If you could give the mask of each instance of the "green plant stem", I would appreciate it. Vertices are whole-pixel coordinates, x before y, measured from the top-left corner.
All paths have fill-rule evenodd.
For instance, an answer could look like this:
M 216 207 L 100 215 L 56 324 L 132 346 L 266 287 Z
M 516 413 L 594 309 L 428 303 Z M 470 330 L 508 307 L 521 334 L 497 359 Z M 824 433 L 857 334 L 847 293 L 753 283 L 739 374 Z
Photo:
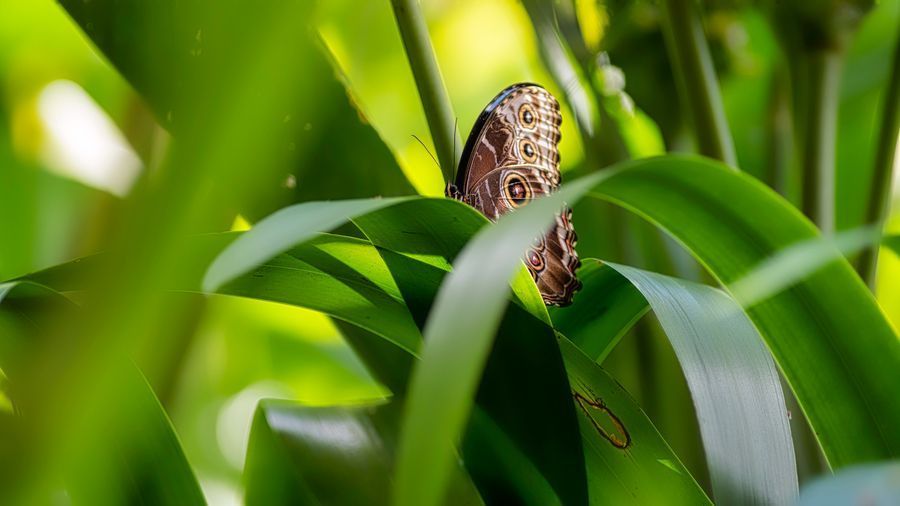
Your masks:
M 806 130 L 803 140 L 803 169 L 802 205 L 803 211 L 826 235 L 834 232 L 835 148 L 840 77 L 843 60 L 843 54 L 839 49 L 812 49 L 807 55 L 808 63 L 806 122 Z
M 445 181 L 452 181 L 462 147 L 455 127 L 456 119 L 447 90 L 442 78 L 428 33 L 428 29 L 417 0 L 392 0 L 391 3 L 400 33 L 413 74 L 429 127 L 437 155 Z
M 883 110 L 884 114 L 879 135 L 874 168 L 867 203 L 866 224 L 882 226 L 889 213 L 893 171 L 900 132 L 900 36 L 898 36 L 897 45 L 894 51 L 892 68 L 889 82 L 885 93 Z M 864 251 L 858 260 L 857 271 L 874 292 L 878 255 L 878 246 L 873 246 Z
M 720 92 L 697 6 L 693 0 L 664 0 L 664 30 L 671 60 L 678 81 L 681 98 L 687 109 L 692 120 L 698 149 L 701 154 L 721 161 L 733 167 L 737 167 L 737 159 L 733 142 L 725 115 Z
M 790 89 L 790 74 L 786 68 L 782 67 L 775 70 L 770 87 L 769 106 L 767 123 L 768 131 L 767 162 L 766 183 L 784 197 L 790 199 L 790 177 L 792 149 L 795 140 L 792 119 Z

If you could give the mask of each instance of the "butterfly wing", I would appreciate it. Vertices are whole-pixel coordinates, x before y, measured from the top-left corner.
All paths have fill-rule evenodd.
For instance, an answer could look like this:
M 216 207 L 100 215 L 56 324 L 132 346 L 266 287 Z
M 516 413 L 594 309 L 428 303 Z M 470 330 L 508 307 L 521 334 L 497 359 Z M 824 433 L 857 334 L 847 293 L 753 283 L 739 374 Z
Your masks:
M 496 168 L 514 165 L 534 165 L 545 169 L 554 186 L 559 184 L 559 156 L 557 146 L 559 142 L 561 117 L 557 100 L 541 86 L 523 83 L 510 86 L 495 97 L 477 119 L 464 149 L 456 179 L 456 187 L 463 192 Z
M 558 144 L 560 137 L 559 127 L 561 120 L 558 103 L 552 95 L 540 86 L 531 84 L 517 84 L 506 89 L 493 100 L 479 117 L 467 142 L 456 181 L 456 187 L 450 186 L 447 193 L 468 203 L 493 220 L 506 212 L 525 204 L 532 199 L 556 190 L 560 182 Z M 546 303 L 554 305 L 568 305 L 580 285 L 574 273 L 580 264 L 574 248 L 577 238 L 571 223 L 571 211 L 565 208 L 557 217 L 553 227 L 530 248 L 525 256 L 525 263 L 536 282 Z

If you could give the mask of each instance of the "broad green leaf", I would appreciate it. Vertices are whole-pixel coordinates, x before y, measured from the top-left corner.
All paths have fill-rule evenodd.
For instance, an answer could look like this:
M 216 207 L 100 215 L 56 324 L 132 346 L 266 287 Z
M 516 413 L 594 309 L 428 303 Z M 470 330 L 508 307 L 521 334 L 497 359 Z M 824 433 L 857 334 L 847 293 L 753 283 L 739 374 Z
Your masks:
M 389 493 L 397 427 L 397 410 L 385 403 L 354 406 L 310 407 L 287 401 L 264 400 L 259 403 L 252 427 L 245 470 L 246 500 L 247 505 L 288 504 L 318 504 L 341 505 L 380 504 Z M 475 488 L 460 469 L 454 476 L 453 486 L 446 501 L 448 505 L 482 504 Z
M 353 221 L 376 246 L 404 254 L 418 260 L 424 261 L 446 271 L 450 270 L 451 264 L 469 239 L 489 221 L 477 211 L 456 201 L 447 199 L 436 199 L 426 208 L 414 201 L 401 202 L 394 206 L 382 208 L 375 212 L 357 217 Z M 547 309 L 527 270 L 523 266 L 516 274 L 511 284 L 514 295 L 524 308 L 545 322 L 550 322 Z M 414 316 L 423 327 L 427 311 L 413 311 Z M 408 287 L 413 288 L 414 283 L 410 283 Z
M 699 423 L 716 501 L 725 504 L 794 504 L 798 493 L 798 483 L 792 439 L 778 373 L 769 353 L 756 330 L 738 305 L 727 295 L 717 289 L 613 263 L 611 267 L 628 279 L 646 298 L 673 346 L 688 383 Z
M 620 385 L 594 361 L 566 339 L 562 337 L 560 344 L 572 388 L 573 399 L 579 412 L 580 433 L 584 442 L 591 504 L 712 504 L 637 404 Z
M 900 504 L 900 461 L 891 461 L 850 467 L 839 472 L 832 476 L 820 478 L 805 486 L 800 496 L 799 506 L 838 506 L 854 504 L 872 506 L 888 506 Z
M 735 355 L 726 355 L 725 361 L 740 359 L 757 360 L 755 368 L 747 364 L 742 364 L 751 370 L 750 378 L 740 377 L 735 381 L 727 381 L 720 378 L 694 381 L 702 417 L 710 418 L 705 425 L 710 438 L 710 451 L 715 454 L 717 463 L 722 461 L 721 456 L 733 450 L 720 435 L 729 423 L 745 423 L 749 419 L 759 423 L 751 423 L 750 427 L 745 429 L 749 441 L 769 441 L 769 447 L 760 443 L 755 459 L 750 452 L 744 468 L 722 466 L 717 482 L 720 487 L 718 492 L 726 502 L 730 499 L 745 500 L 749 497 L 768 495 L 769 499 L 784 503 L 789 501 L 792 493 L 796 496 L 796 475 L 793 469 L 793 458 L 783 399 L 777 382 L 778 378 L 774 368 L 755 332 L 741 312 L 725 295 L 713 292 L 718 298 L 712 297 L 718 304 L 710 308 L 712 316 L 700 314 L 709 318 L 708 327 L 701 333 L 690 333 L 682 326 L 672 332 L 679 332 L 689 347 L 710 332 L 710 328 L 718 330 L 723 300 L 729 303 L 732 314 L 726 315 L 738 321 L 737 325 L 732 321 L 724 321 L 725 326 L 731 325 L 731 339 L 723 348 L 733 348 Z M 715 402 L 709 401 L 711 386 L 714 393 L 713 398 L 719 402 L 731 400 L 731 412 L 717 419 L 711 413 Z M 723 368 L 722 362 L 703 363 L 694 367 L 690 367 L 702 361 L 693 355 L 685 367 L 690 372 L 697 373 L 707 367 L 717 370 Z M 745 474 L 756 475 L 756 480 L 745 480 L 746 485 L 752 490 L 734 491 L 728 489 L 728 483 L 734 482 L 734 477 Z M 765 472 L 772 469 L 784 479 L 780 485 L 773 486 Z M 749 385 L 758 385 L 752 396 L 733 395 Z M 496 235 L 489 244 L 508 244 L 510 236 Z M 696 300 L 696 293 L 679 293 L 680 297 L 691 303 Z M 475 285 L 473 289 L 484 295 L 487 287 Z M 689 307 L 693 316 L 703 309 L 695 305 Z M 461 269 L 462 255 L 455 272 L 448 277 L 449 281 Z M 430 397 L 445 400 L 446 396 L 443 392 Z M 758 406 L 760 411 L 739 408 L 743 406 Z M 776 457 L 766 451 L 775 449 L 782 454 Z M 487 269 L 495 266 L 478 264 L 479 269 Z M 633 314 L 623 320 L 626 326 L 633 318 Z M 425 354 L 432 341 L 426 337 Z M 519 232 L 527 239 L 529 231 L 525 229 Z M 494 232 L 499 227 L 493 227 L 482 233 Z M 403 227 L 408 233 L 416 230 L 411 227 Z M 706 291 L 701 291 L 709 300 L 711 296 Z M 773 464 L 766 459 L 772 457 L 777 464 Z M 639 307 L 636 311 L 640 315 L 644 307 Z M 725 388 L 715 392 L 715 387 Z M 472 335 L 470 330 L 463 335 Z M 429 410 L 438 409 L 430 405 Z M 473 310 L 467 307 L 464 312 Z M 477 237 L 472 244 L 477 244 Z M 760 453 L 766 458 L 759 458 Z M 486 275 L 483 270 L 479 274 Z
M 115 453 L 116 466 L 112 469 L 97 467 L 97 460 L 74 469 L 63 470 L 69 495 L 76 502 L 89 504 L 112 500 L 150 502 L 157 504 L 206 504 L 199 486 L 169 419 L 150 386 L 135 366 L 128 364 L 118 379 L 125 394 L 116 410 L 127 412 L 129 425 L 123 432 L 117 432 L 104 442 L 105 448 L 95 449 L 95 455 L 108 451 Z M 0 353 L 0 366 L 10 381 L 13 400 L 24 413 L 15 415 L 27 421 L 20 432 L 4 432 L 4 439 L 18 437 L 26 441 L 37 436 L 29 431 L 27 422 L 29 409 L 35 400 L 16 398 L 15 393 L 26 394 L 29 388 L 17 383 L 34 377 L 27 371 L 38 349 L 45 345 L 30 338 L 48 328 L 52 319 L 60 316 L 60 311 L 77 309 L 69 300 L 53 290 L 31 282 L 0 283 L 0 320 L 11 318 L 21 321 L 28 328 L 19 335 L 4 331 Z M 94 490 L 87 479 L 95 472 L 114 472 L 117 478 L 114 490 Z M 29 447 L 21 449 L 27 453 L 13 456 L 18 463 L 32 464 Z M 11 476 L 5 476 L 4 481 L 18 475 L 20 468 L 8 460 L 2 467 L 5 471 L 18 470 Z M 9 494 L 17 487 L 3 486 Z
M 644 296 L 624 277 L 611 267 L 599 261 L 586 259 L 577 274 L 583 285 L 582 289 L 575 298 L 571 307 L 565 308 L 553 308 L 551 315 L 555 328 L 568 338 L 586 354 L 600 364 L 617 344 L 621 338 L 648 310 L 649 306 Z

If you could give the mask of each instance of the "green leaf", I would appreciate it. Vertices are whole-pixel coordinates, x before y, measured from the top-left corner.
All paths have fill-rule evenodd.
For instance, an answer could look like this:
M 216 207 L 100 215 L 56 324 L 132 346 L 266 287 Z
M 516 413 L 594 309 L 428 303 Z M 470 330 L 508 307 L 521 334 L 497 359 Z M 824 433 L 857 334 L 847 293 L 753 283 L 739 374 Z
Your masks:
M 410 307 L 426 312 L 446 271 L 434 266 L 439 257 L 429 257 L 433 263 L 422 262 L 397 253 L 381 252 L 388 266 L 373 246 L 358 239 L 319 233 L 310 240 L 271 259 L 247 273 L 222 286 L 219 293 L 287 303 L 322 311 L 352 325 L 338 323 L 344 335 L 381 381 L 399 395 L 405 391 L 408 371 L 422 336 L 401 300 L 401 293 Z M 583 462 L 563 367 L 552 331 L 533 315 L 515 306 L 506 319 L 504 338 L 498 339 L 495 354 L 482 385 L 478 401 L 493 424 L 510 433 L 508 437 L 548 475 L 563 497 L 569 498 L 584 494 Z M 407 202 L 371 214 L 371 223 L 382 223 L 385 216 L 449 216 L 458 223 L 475 214 L 478 227 L 484 219 L 470 208 L 449 200 L 422 199 L 414 202 L 418 209 L 412 210 Z M 78 290 L 91 278 L 91 273 L 105 264 L 101 254 L 33 274 L 29 277 L 67 290 Z M 225 247 L 250 234 L 227 233 L 198 236 L 185 243 L 185 249 L 193 252 L 183 256 L 213 258 Z M 477 461 L 484 452 L 495 450 L 467 442 L 465 451 Z M 402 221 L 391 229 L 413 237 L 422 237 Z M 521 424 L 522 406 L 530 406 L 535 411 L 529 424 Z M 199 280 L 173 289 L 184 291 L 199 291 Z M 500 482 L 482 477 L 478 485 L 493 486 L 495 493 Z M 266 242 L 246 243 L 256 251 L 267 251 Z M 474 439 L 483 436 L 482 426 L 469 429 Z M 459 248 L 466 241 L 464 236 L 459 238 Z M 525 281 L 535 290 L 529 276 Z M 257 226 L 265 228 L 267 219 Z M 446 259 L 439 259 L 449 269 Z M 367 233 L 379 234 L 366 228 Z
M 379 253 L 367 242 L 343 236 L 320 234 L 309 241 L 269 260 L 245 275 L 223 285 L 217 293 L 248 297 L 290 304 L 313 309 L 357 325 L 382 337 L 413 353 L 420 348 L 421 335 L 404 303 L 403 299 Z M 247 234 L 233 243 L 237 245 Z
M 303 242 L 317 233 L 331 230 L 347 222 L 351 218 L 397 203 L 395 199 L 351 200 L 336 202 L 313 202 L 295 205 L 278 211 L 254 227 L 220 254 L 209 267 L 203 281 L 203 289 L 209 292 L 214 292 L 226 282 L 243 274 L 267 260 L 285 251 L 292 246 Z
M 568 386 L 563 365 L 552 329 L 547 324 L 546 310 L 530 276 L 520 263 L 517 280 L 521 289 L 516 292 L 524 310 L 519 305 L 510 305 L 505 312 L 477 394 L 480 416 L 473 415 L 461 449 L 468 467 L 478 466 L 472 473 L 487 502 L 513 500 L 541 504 L 547 503 L 534 495 L 528 479 L 515 472 L 522 468 L 504 469 L 504 463 L 491 464 L 498 459 L 504 462 L 510 445 L 529 459 L 566 505 L 586 502 L 584 464 L 577 435 L 575 415 L 568 397 Z M 424 323 L 438 290 L 450 267 L 449 260 L 455 258 L 473 232 L 485 225 L 486 220 L 472 209 L 449 200 L 433 201 L 426 207 L 419 201 L 404 202 L 356 219 L 355 223 L 380 250 L 417 322 Z M 509 444 L 478 444 L 473 441 L 494 440 L 484 435 L 502 429 Z M 528 424 L 522 424 L 523 406 L 528 406 Z
M 397 426 L 397 410 L 385 403 L 355 406 L 310 407 L 287 401 L 263 400 L 258 406 L 251 431 L 245 470 L 246 504 L 319 504 L 340 505 L 381 504 L 389 493 Z M 457 468 L 446 505 L 482 504 L 477 492 L 462 470 Z
M 591 504 L 712 504 L 702 490 L 637 404 L 622 387 L 594 361 L 563 337 L 559 342 L 572 387 L 572 394 L 579 412 L 580 432 L 584 442 Z
M 307 242 L 282 252 L 257 265 L 247 262 L 237 262 L 237 268 L 250 270 L 221 286 L 217 293 L 285 303 L 316 310 L 359 326 L 380 336 L 413 353 L 418 351 L 421 335 L 407 309 L 387 267 L 376 250 L 366 241 L 350 237 L 311 232 L 302 236 Z M 281 251 L 283 244 L 280 237 L 266 248 L 267 233 L 264 226 L 261 233 L 223 233 L 198 236 L 182 243 L 179 256 L 207 264 L 221 258 L 229 259 L 229 251 L 241 251 L 248 247 L 255 255 L 265 251 Z M 107 254 L 98 254 L 33 273 L 23 278 L 50 286 L 59 291 L 83 290 L 109 260 Z M 203 293 L 200 279 L 183 279 L 181 285 L 166 287 L 171 290 Z M 312 204 L 300 204 L 301 210 Z
M 821 478 L 804 487 L 800 497 L 799 506 L 836 506 L 854 504 L 864 504 L 874 506 L 888 506 L 900 503 L 900 461 L 895 460 L 867 465 L 853 466 L 839 472 L 832 476 Z
M 572 341 L 579 349 L 597 362 L 602 363 L 624 335 L 649 309 L 649 305 L 643 295 L 624 277 L 615 270 L 602 262 L 586 259 L 577 274 L 583 285 L 582 289 L 568 308 L 552 308 L 551 317 L 556 329 Z
M 716 501 L 725 504 L 793 504 L 798 496 L 798 484 L 792 438 L 778 372 L 761 338 L 741 309 L 731 298 L 717 289 L 625 266 L 612 264 L 612 268 L 629 280 L 646 298 L 672 344 L 688 383 L 698 419 Z
M 560 409 L 540 409 L 540 391 L 549 390 L 546 385 L 554 377 L 546 359 L 558 353 L 554 342 L 551 349 L 536 347 L 534 352 L 525 353 L 523 348 L 541 343 L 534 335 L 539 324 L 526 314 L 510 315 L 516 306 L 509 306 L 489 359 L 473 413 L 461 447 L 466 464 L 486 500 L 550 504 L 545 488 L 543 474 L 563 496 L 578 482 L 570 475 L 568 483 L 563 478 L 573 473 L 566 463 L 572 460 L 566 441 L 559 433 L 568 429 L 560 420 Z M 614 448 L 593 429 L 582 431 L 589 473 L 588 480 L 591 501 L 616 503 L 626 499 L 651 504 L 661 500 L 660 489 L 639 486 L 646 482 L 666 483 L 669 503 L 693 504 L 708 503 L 708 499 L 646 417 L 619 385 L 588 360 L 587 372 L 574 378 L 570 357 L 565 354 L 567 372 L 573 384 L 581 382 L 582 375 L 601 374 L 605 380 L 590 381 L 591 390 L 604 397 L 621 398 L 616 408 L 628 413 L 629 428 L 637 443 L 628 460 L 621 459 L 622 450 Z M 444 274 L 429 263 L 412 260 L 413 253 L 381 250 L 410 306 L 426 312 Z M 415 224 L 416 218 L 401 221 L 402 226 L 395 228 L 385 227 L 375 232 L 365 226 L 369 218 L 391 213 L 398 209 L 406 209 L 397 217 L 420 217 L 413 202 L 380 211 L 355 222 L 378 244 L 382 239 L 396 247 L 403 247 L 402 243 L 393 241 L 398 230 L 424 244 L 434 244 L 454 235 L 452 227 L 432 227 L 428 220 Z M 505 421 L 507 426 L 529 426 L 541 436 L 528 438 L 528 431 L 502 429 L 497 423 Z M 485 397 L 485 391 L 489 383 L 498 394 L 494 403 Z M 499 494 L 496 489 L 511 486 L 517 496 Z M 572 403 L 567 385 L 563 397 Z M 440 236 L 432 242 L 426 239 L 431 233 Z M 620 275 L 606 268 L 611 273 L 630 286 Z M 392 376 L 397 373 L 394 367 L 386 372 Z M 499 403 L 506 413 L 496 411 Z M 528 424 L 520 422 L 527 415 Z M 423 249 L 407 248 L 421 253 Z M 456 249 L 445 244 L 452 253 Z M 559 441 L 552 445 L 550 437 Z M 360 341 L 354 336 L 352 343 Z
M 206 504 L 203 495 L 169 419 L 150 386 L 135 366 L 124 360 L 126 365 L 117 380 L 125 393 L 116 411 L 128 412 L 128 427 L 104 442 L 105 448 L 95 448 L 92 455 L 82 457 L 91 460 L 89 464 L 66 470 L 68 493 L 74 500 L 88 504 L 106 501 L 116 498 L 125 502 L 137 501 L 158 504 Z M 27 330 L 19 334 L 4 332 L 0 352 L 0 366 L 9 379 L 13 393 L 30 391 L 27 386 L 20 383 L 34 376 L 27 373 L 37 351 L 45 344 L 35 341 L 30 334 L 44 330 L 65 310 L 77 309 L 68 299 L 53 290 L 31 282 L 0 283 L 0 322 L 12 318 L 23 322 Z M 91 489 L 90 474 L 104 471 L 116 473 L 115 491 Z M 99 457 L 108 451 L 112 452 L 116 463 L 113 469 L 98 465 Z M 17 415 L 28 421 L 28 408 L 35 400 L 12 397 L 26 413 Z M 16 462 L 32 463 L 33 454 L 2 455 L 2 457 L 14 457 Z M 11 474 L 16 477 L 21 470 L 10 461 L 2 466 L 4 470 L 17 470 Z M 25 440 L 36 435 L 29 432 L 26 422 L 25 430 L 18 435 Z M 16 433 L 4 433 L 4 440 Z M 16 488 L 3 486 L 4 490 L 11 491 Z M 25 448 L 26 453 L 36 448 Z
M 281 59 L 272 68 L 290 69 L 291 63 L 301 62 L 304 76 L 316 76 L 315 80 L 303 79 L 293 91 L 296 104 L 281 104 L 267 116 L 266 124 L 279 140 L 278 147 L 292 157 L 290 171 L 282 174 L 280 182 L 291 176 L 296 184 L 269 186 L 270 198 L 244 211 L 253 217 L 261 216 L 290 203 L 313 199 L 408 195 L 416 193 L 379 135 L 365 120 L 345 88 L 342 76 L 315 31 L 315 2 L 273 2 L 262 6 L 204 0 L 145 2 L 106 0 L 60 0 L 61 4 L 117 69 L 145 98 L 161 123 L 179 138 L 193 135 L 192 129 L 204 128 L 208 121 L 207 112 L 230 99 L 220 83 L 235 80 L 234 63 L 243 59 L 260 59 L 250 42 L 264 39 L 271 31 L 273 17 L 282 16 L 285 8 L 296 8 L 299 13 L 290 50 L 274 57 Z M 267 88 L 265 97 L 256 96 L 256 102 L 272 99 L 272 90 Z
M 729 290 L 737 301 L 744 307 L 750 307 L 759 302 L 767 299 L 811 275 L 829 263 L 844 257 L 848 257 L 873 244 L 877 244 L 881 239 L 881 233 L 874 227 L 863 227 L 838 233 L 830 237 L 817 237 L 789 246 L 761 263 L 751 271 L 729 285 Z
M 787 203 L 763 185 L 716 162 L 696 157 L 670 156 L 632 162 L 615 170 L 583 178 L 502 218 L 487 231 L 479 233 L 456 260 L 454 270 L 443 285 L 428 320 L 421 362 L 414 371 L 397 472 L 396 504 L 434 504 L 441 495 L 452 453 L 452 442 L 458 435 L 471 403 L 472 392 L 504 305 L 506 283 L 528 241 L 542 230 L 563 201 L 572 205 L 589 191 L 638 213 L 678 239 L 726 286 L 783 247 L 817 236 L 815 228 Z M 900 423 L 900 407 L 893 401 L 900 393 L 890 371 L 900 369 L 900 344 L 871 295 L 844 260 L 835 260 L 795 287 L 749 309 L 747 314 L 760 330 L 817 433 L 824 452 L 834 467 L 900 453 L 900 435 L 891 429 Z M 857 337 L 862 327 L 870 338 L 860 341 Z M 454 383 L 442 380 L 454 376 Z
M 900 423 L 900 389 L 891 372 L 900 369 L 900 343 L 872 296 L 844 259 L 838 259 L 829 263 L 793 287 L 747 310 L 748 315 L 766 342 L 817 435 L 829 463 L 834 467 L 900 455 L 900 434 L 895 429 Z M 672 156 L 638 161 L 628 165 L 593 188 L 595 195 L 626 207 L 667 231 L 689 249 L 721 283 L 727 286 L 787 246 L 817 237 L 816 229 L 781 197 L 751 178 L 731 171 L 721 164 L 696 157 Z
M 443 496 L 454 452 L 454 442 L 459 436 L 470 411 L 476 387 L 504 311 L 509 290 L 509 281 L 521 262 L 520 257 L 534 237 L 550 226 L 554 214 L 562 207 L 565 191 L 537 200 L 515 213 L 504 216 L 497 223 L 477 233 L 456 260 L 452 271 L 441 286 L 426 323 L 424 344 L 420 362 L 414 366 L 399 446 L 393 503 L 399 506 L 437 504 Z M 569 183 L 570 191 L 587 190 L 586 180 Z
M 883 241 L 884 245 L 891 249 L 898 255 L 900 255 L 900 236 L 894 235 L 896 236 L 892 236 L 886 237 Z
M 718 491 L 724 500 L 732 499 L 745 500 L 749 496 L 767 496 L 778 501 L 780 495 L 790 497 L 792 493 L 796 496 L 796 475 L 793 469 L 793 459 L 787 423 L 785 416 L 784 404 L 777 381 L 777 374 L 755 332 L 744 317 L 739 307 L 730 302 L 727 297 L 714 291 L 711 297 L 706 291 L 699 291 L 700 295 L 705 295 L 708 300 L 713 297 L 718 304 L 712 306 L 710 310 L 716 311 L 712 316 L 705 314 L 710 322 L 701 334 L 691 334 L 682 327 L 678 329 L 688 344 L 688 346 L 696 344 L 689 339 L 698 340 L 709 333 L 711 327 L 717 330 L 721 316 L 722 300 L 730 304 L 730 308 L 733 312 L 730 317 L 737 320 L 737 324 L 733 322 L 725 322 L 738 329 L 731 334 L 740 346 L 736 346 L 734 341 L 725 343 L 725 348 L 732 347 L 737 355 L 726 355 L 727 360 L 734 361 L 736 357 L 740 359 L 756 359 L 758 364 L 753 373 L 760 374 L 760 369 L 769 376 L 761 375 L 750 378 L 763 384 L 764 388 L 755 391 L 760 395 L 749 398 L 735 394 L 743 387 L 747 387 L 745 382 L 737 384 L 717 378 L 712 382 L 695 381 L 695 389 L 702 416 L 713 418 L 705 427 L 711 439 L 710 445 L 717 458 L 715 462 L 720 463 L 722 454 L 735 449 L 728 446 L 721 438 L 722 431 L 730 422 L 742 423 L 749 419 L 760 423 L 751 424 L 752 428 L 745 428 L 749 437 L 745 441 L 769 442 L 759 444 L 755 455 L 743 447 L 739 449 L 749 455 L 744 468 L 736 468 L 723 465 L 717 480 L 721 487 Z M 495 247 L 499 244 L 514 244 L 509 248 L 518 247 L 540 229 L 530 230 L 526 228 L 529 224 L 535 226 L 531 221 L 524 221 L 521 229 L 506 233 L 510 235 L 502 235 L 498 232 L 499 226 L 490 228 L 482 232 L 467 248 L 474 248 L 480 237 L 494 233 L 490 240 L 485 241 L 485 248 Z M 479 283 L 469 282 L 464 286 L 482 295 L 478 301 L 483 307 L 485 292 L 489 289 L 486 284 L 492 282 L 496 283 L 499 281 L 484 278 L 490 269 L 492 274 L 496 275 L 497 258 L 486 258 L 487 254 L 484 250 L 478 253 L 471 253 L 478 263 L 469 269 L 478 269 Z M 709 415 L 712 411 L 710 402 L 703 402 L 710 394 L 710 387 L 720 387 L 723 385 L 730 388 L 716 393 L 715 398 L 716 402 L 731 401 L 732 412 L 719 419 Z M 754 481 L 750 480 L 742 481 L 753 489 L 736 492 L 728 490 L 727 483 L 734 481 L 734 476 L 743 476 L 745 473 L 758 478 Z M 447 397 L 446 386 L 442 385 L 421 398 L 441 399 L 441 404 L 445 404 Z M 765 472 L 774 468 L 782 477 L 781 486 L 772 486 Z M 425 460 L 433 455 L 429 455 L 429 450 L 417 445 L 420 460 L 417 467 L 431 465 L 430 461 Z M 458 343 L 459 335 L 470 336 L 474 333 L 469 328 L 461 329 L 462 324 L 448 325 L 452 331 L 460 331 L 455 335 Z M 456 270 L 449 276 L 447 283 L 459 272 L 465 268 L 464 258 L 467 253 L 463 253 L 457 261 Z M 694 368 L 686 367 L 691 372 L 702 371 L 704 366 L 716 369 L 724 367 L 720 363 L 705 363 Z M 426 338 L 422 364 L 425 364 L 427 350 L 432 344 L 433 333 Z M 422 233 L 410 224 L 400 228 L 407 233 Z M 681 293 L 681 297 L 689 301 L 695 301 L 698 295 L 692 292 L 687 294 Z M 472 314 L 475 310 L 471 307 L 460 310 L 460 314 Z M 441 408 L 433 404 L 424 409 L 430 412 Z M 519 245 L 509 239 L 517 232 L 521 235 L 517 238 Z M 690 306 L 691 314 L 697 314 L 702 308 Z M 544 201 L 539 201 L 515 214 L 524 213 L 533 206 Z M 451 363 L 450 366 L 459 371 L 460 363 Z M 623 320 L 626 324 L 633 319 L 633 313 Z M 438 310 L 439 298 L 432 310 L 432 315 Z M 645 302 L 635 311 L 639 314 L 644 310 Z M 750 411 L 749 406 L 761 407 L 758 412 Z M 688 364 L 697 364 L 701 360 L 695 357 Z M 426 329 L 426 334 L 434 321 L 429 319 Z M 510 255 L 514 262 L 518 260 L 518 255 Z M 416 371 L 422 371 L 425 365 L 419 365 Z M 441 355 L 445 357 L 449 351 L 445 349 Z M 430 424 L 429 428 L 434 434 L 434 425 Z M 774 465 L 766 459 L 772 459 L 778 464 Z M 436 374 L 450 374 L 447 370 Z M 772 450 L 776 453 L 768 454 L 767 450 Z M 411 402 L 416 400 L 411 394 Z M 772 457 L 778 452 L 780 457 Z M 767 458 L 759 458 L 760 453 Z M 793 482 L 789 479 L 793 474 L 794 478 Z M 441 423 L 437 418 L 434 423 Z M 500 280 L 499 287 L 504 286 Z M 462 290 L 461 293 L 472 293 Z M 745 376 L 741 380 L 748 381 Z M 662 304 L 657 299 L 656 304 Z M 793 483 L 793 493 L 790 484 Z M 442 419 L 447 415 L 441 414 Z M 693 290 L 702 290 L 700 287 Z M 529 220 L 526 216 L 523 220 Z M 452 229 L 448 233 L 453 234 Z

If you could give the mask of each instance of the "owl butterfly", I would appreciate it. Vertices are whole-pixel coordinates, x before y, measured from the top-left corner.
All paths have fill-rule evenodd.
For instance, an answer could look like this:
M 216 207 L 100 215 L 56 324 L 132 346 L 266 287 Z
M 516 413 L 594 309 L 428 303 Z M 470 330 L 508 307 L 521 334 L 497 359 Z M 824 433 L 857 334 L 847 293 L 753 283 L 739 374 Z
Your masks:
M 479 116 L 468 138 L 454 184 L 448 184 L 446 195 L 471 205 L 491 220 L 495 220 L 505 213 L 528 203 L 531 199 L 555 191 L 560 183 L 558 144 L 560 137 L 561 116 L 558 101 L 540 85 L 521 83 L 506 88 L 493 99 Z M 577 237 L 571 222 L 572 211 L 566 207 L 556 217 L 554 225 L 544 236 L 537 238 L 525 255 L 524 261 L 539 289 L 545 304 L 563 306 L 570 304 L 574 294 L 581 286 L 574 273 L 580 264 L 575 248 Z

